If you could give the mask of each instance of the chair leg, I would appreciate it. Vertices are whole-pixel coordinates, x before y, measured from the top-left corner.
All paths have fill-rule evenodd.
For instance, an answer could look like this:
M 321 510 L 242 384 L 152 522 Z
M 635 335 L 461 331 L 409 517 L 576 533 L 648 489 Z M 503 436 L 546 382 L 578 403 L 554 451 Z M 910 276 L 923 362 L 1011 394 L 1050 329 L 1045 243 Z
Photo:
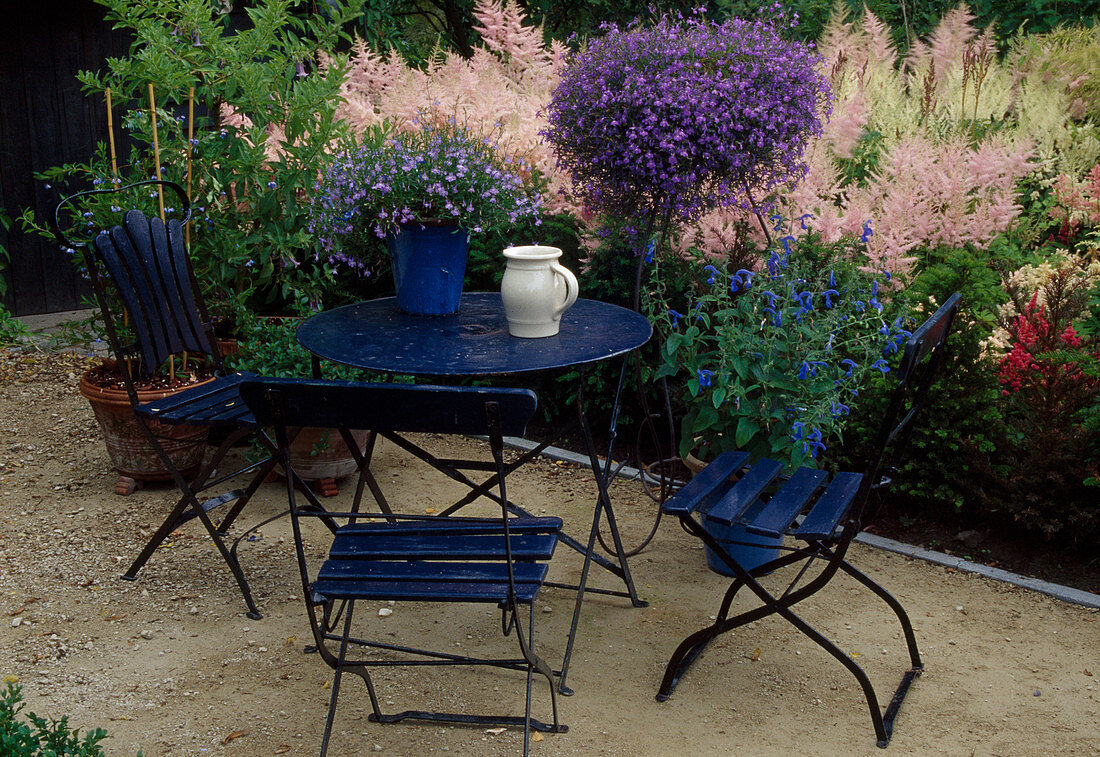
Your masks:
M 879 746 L 884 748 L 889 741 L 891 733 L 887 731 L 874 689 L 865 672 L 845 653 L 787 607 L 781 606 L 776 608 L 777 612 L 846 667 L 861 685 L 868 707 Z
M 857 580 L 885 602 L 894 612 L 902 627 L 910 656 L 912 667 L 919 670 L 924 670 L 910 619 L 906 611 L 898 600 L 879 584 L 844 560 L 840 566 L 843 571 Z
M 327 714 L 325 727 L 323 733 L 320 753 L 321 757 L 325 757 L 327 750 L 336 711 L 339 692 L 351 629 L 351 625 L 354 606 L 354 602 L 349 601 L 346 610 L 346 616 L 338 654 L 335 661 L 334 672 L 330 702 Z

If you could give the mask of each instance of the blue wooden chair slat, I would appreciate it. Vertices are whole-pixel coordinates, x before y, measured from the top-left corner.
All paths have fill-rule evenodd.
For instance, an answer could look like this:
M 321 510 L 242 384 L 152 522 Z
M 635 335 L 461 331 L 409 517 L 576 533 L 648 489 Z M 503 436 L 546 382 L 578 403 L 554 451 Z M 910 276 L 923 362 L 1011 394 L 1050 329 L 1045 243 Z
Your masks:
M 777 537 L 782 536 L 814 495 L 818 492 L 827 476 L 825 471 L 804 468 L 800 468 L 784 484 L 780 490 L 774 494 L 751 520 L 746 520 L 744 524 L 748 532 L 762 536 Z
M 858 493 L 864 474 L 849 472 L 838 472 L 802 523 L 792 534 L 796 538 L 806 540 L 825 540 L 833 537 L 838 526 L 845 518 Z
M 660 506 L 665 514 L 676 516 L 687 515 L 697 511 L 706 512 L 726 490 L 728 480 L 737 473 L 749 458 L 748 453 L 740 451 L 729 451 L 721 454 Z
M 450 534 L 431 531 L 393 535 L 386 533 L 384 529 L 357 532 L 349 534 L 338 530 L 329 553 L 333 559 L 383 560 L 392 559 L 472 560 L 509 559 L 498 525 L 497 533 L 465 534 Z M 517 534 L 510 536 L 511 557 L 516 560 L 547 560 L 551 558 L 557 541 L 556 534 Z
M 892 480 L 913 422 L 925 402 L 934 377 L 945 361 L 947 339 L 961 300 L 955 293 L 909 337 L 894 377 L 895 384 L 887 410 L 863 472 L 839 472 L 829 480 L 826 472 L 802 467 L 781 479 L 781 464 L 765 458 L 742 469 L 748 457 L 745 453 L 725 452 L 661 506 L 664 513 L 678 516 L 685 531 L 701 539 L 733 571 L 734 579 L 708 625 L 684 639 L 669 659 L 657 696 L 658 702 L 668 698 L 688 669 L 714 638 L 772 614 L 782 616 L 843 664 L 861 685 L 879 747 L 886 747 L 893 732 L 896 716 L 911 684 L 923 669 L 910 619 L 901 604 L 877 583 L 854 567 L 845 558 L 850 542 L 874 513 L 879 486 Z M 853 658 L 794 613 L 792 608 L 826 586 L 839 572 L 851 576 L 888 605 L 900 622 L 911 663 L 883 713 L 870 680 Z M 742 527 L 749 536 L 790 537 L 782 548 L 787 553 L 747 570 L 725 545 L 752 545 L 743 538 L 725 538 L 723 529 L 707 530 L 711 524 Z M 735 595 L 746 586 L 762 605 L 731 616 Z M 759 579 L 789 569 L 795 576 L 772 590 Z
M 508 566 L 499 562 L 421 562 L 374 560 L 340 560 L 329 558 L 318 571 L 317 581 L 332 580 L 419 581 L 430 583 L 445 581 L 485 582 L 505 585 L 505 599 L 509 573 Z M 514 580 L 518 583 L 543 583 L 548 571 L 548 565 L 543 562 L 524 562 L 513 565 Z
M 415 534 L 420 535 L 442 532 L 455 536 L 500 533 L 500 519 L 480 519 L 420 517 L 390 522 L 365 522 L 359 521 L 343 526 L 339 530 L 339 534 L 349 534 L 362 531 L 375 532 L 384 529 L 387 535 Z M 509 523 L 509 532 L 514 535 L 529 534 L 558 533 L 562 526 L 562 519 L 555 517 L 512 518 Z
M 174 425 L 219 426 L 232 441 L 246 441 L 250 436 L 270 451 L 274 446 L 259 429 L 236 389 L 245 376 L 227 376 L 207 312 L 194 279 L 183 236 L 183 226 L 190 217 L 190 201 L 182 187 L 172 182 L 155 180 L 81 193 L 62 199 L 51 218 L 54 235 L 67 247 L 82 249 L 106 332 L 140 428 L 180 491 L 180 498 L 123 576 L 132 580 L 165 539 L 188 520 L 199 518 L 235 578 L 251 617 L 261 617 L 236 554 L 236 543 L 228 547 L 224 536 L 275 462 L 271 459 L 214 475 L 232 444 L 222 444 L 198 474 L 188 480 L 176 467 L 165 448 L 160 424 Z M 63 212 L 79 211 L 79 201 L 90 196 L 120 193 L 156 185 L 168 188 L 179 196 L 181 219 L 171 217 L 167 222 L 134 209 L 121 211 L 116 225 L 97 230 L 91 241 L 74 241 L 61 229 Z M 193 359 L 206 359 L 215 374 L 211 382 L 144 405 L 140 403 L 134 381 L 154 375 L 169 358 L 184 351 Z M 249 486 L 209 496 L 208 489 L 240 474 L 253 476 Z M 122 344 L 117 326 L 124 314 L 134 337 L 132 344 Z M 210 518 L 209 511 L 232 502 L 232 507 L 217 525 Z M 110 288 L 126 312 L 112 313 L 115 300 L 107 295 Z
M 370 695 L 373 721 L 394 722 L 406 718 L 485 725 L 523 725 L 525 755 L 528 751 L 530 730 L 565 731 L 558 718 L 552 670 L 533 650 L 534 606 L 559 537 L 563 521 L 555 517 L 511 517 L 505 481 L 507 470 L 503 454 L 503 434 L 521 435 L 538 404 L 533 392 L 516 389 L 381 384 L 295 379 L 244 380 L 239 390 L 260 424 L 273 424 L 281 463 L 286 470 L 287 494 L 307 613 L 320 656 L 334 671 L 332 694 L 320 754 L 327 752 L 343 672 L 352 672 L 363 678 Z M 472 434 L 488 436 L 492 460 L 435 460 L 457 471 L 492 471 L 495 475 L 483 490 L 500 508 L 499 518 L 435 517 L 394 514 L 371 486 L 382 512 L 361 511 L 358 495 L 349 513 L 327 513 L 307 487 L 300 491 L 309 503 L 299 507 L 297 481 L 287 453 L 288 427 L 369 428 L 385 438 L 400 441 L 401 433 Z M 391 640 L 373 641 L 352 636 L 352 617 L 357 602 L 365 600 L 495 604 L 503 614 L 502 627 L 516 634 L 521 656 L 511 659 L 459 657 L 453 653 L 397 646 Z M 489 664 L 527 672 L 525 717 L 414 711 L 386 715 L 381 711 L 368 668 L 380 665 Z M 301 522 L 310 516 L 330 520 L 333 537 L 326 560 L 313 576 L 305 551 Z M 531 680 L 536 672 L 549 682 L 554 721 L 550 725 L 531 718 Z M 349 644 L 398 650 L 413 659 L 348 659 Z M 370 454 L 357 456 L 361 468 L 359 492 L 369 471 Z M 346 617 L 340 634 L 328 619 Z M 526 631 L 519 611 L 527 614 Z M 347 524 L 335 525 L 335 519 L 348 519 Z
M 765 490 L 779 477 L 783 470 L 783 463 L 764 458 L 747 470 L 743 476 L 726 491 L 710 509 L 702 512 L 712 521 L 724 525 L 729 525 L 735 522 L 758 500 Z

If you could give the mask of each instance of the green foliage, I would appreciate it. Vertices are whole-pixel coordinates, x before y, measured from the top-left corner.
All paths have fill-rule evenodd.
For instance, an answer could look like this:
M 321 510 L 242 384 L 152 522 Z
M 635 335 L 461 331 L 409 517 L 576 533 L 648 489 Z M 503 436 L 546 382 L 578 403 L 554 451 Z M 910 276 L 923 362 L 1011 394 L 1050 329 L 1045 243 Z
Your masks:
M 0 753 L 6 757 L 101 757 L 104 753 L 99 743 L 108 737 L 105 729 L 97 728 L 81 736 L 78 729 L 70 729 L 66 715 L 57 720 L 43 718 L 31 712 L 26 713 L 26 722 L 20 717 L 23 707 L 21 687 L 8 681 L 4 691 L 0 693 Z
M 695 262 L 695 279 L 687 292 L 670 292 L 662 285 L 658 266 L 655 270 L 655 297 L 649 302 L 650 314 L 664 339 L 657 377 L 673 377 L 685 407 L 680 445 L 681 456 L 704 443 L 709 457 L 734 448 L 748 451 L 754 458 L 773 457 L 793 467 L 813 464 L 820 451 L 840 437 L 853 405 L 859 404 L 860 391 L 872 374 L 891 371 L 886 356 L 894 355 L 909 334 L 907 318 L 887 313 L 879 298 L 880 278 L 861 271 L 854 261 L 859 257 L 851 241 L 827 246 L 814 236 L 804 237 L 796 248 L 794 236 L 781 239 L 782 249 L 771 252 L 763 269 L 756 273 L 743 269 L 733 272 L 724 264 L 710 263 L 701 255 Z
M 120 144 L 130 143 L 131 151 L 121 156 L 117 183 L 107 144 L 100 143 L 89 163 L 57 167 L 42 175 L 64 192 L 147 179 L 157 174 L 153 153 L 159 151 L 161 175 L 190 189 L 196 215 L 189 242 L 198 280 L 207 290 L 212 307 L 239 297 L 257 309 L 278 313 L 296 302 L 320 303 L 332 287 L 332 271 L 318 256 L 319 245 L 307 227 L 309 200 L 318 169 L 327 161 L 327 145 L 346 134 L 344 122 L 334 119 L 342 73 L 339 60 L 322 70 L 317 64 L 317 50 L 331 50 L 344 38 L 339 26 L 353 15 L 344 2 L 326 3 L 326 16 L 310 11 L 306 3 L 295 0 L 262 0 L 249 6 L 246 28 L 233 29 L 221 3 L 210 0 L 101 0 L 116 27 L 130 30 L 135 40 L 128 57 L 109 60 L 106 72 L 82 72 L 79 77 L 89 95 L 103 98 L 110 89 L 117 123 L 121 126 Z M 133 206 L 133 198 L 93 199 L 82 209 L 93 223 L 117 222 L 117 208 Z M 156 98 L 156 139 L 150 111 L 149 85 Z M 192 86 L 195 116 L 190 120 Z M 42 231 L 31 216 L 24 220 Z

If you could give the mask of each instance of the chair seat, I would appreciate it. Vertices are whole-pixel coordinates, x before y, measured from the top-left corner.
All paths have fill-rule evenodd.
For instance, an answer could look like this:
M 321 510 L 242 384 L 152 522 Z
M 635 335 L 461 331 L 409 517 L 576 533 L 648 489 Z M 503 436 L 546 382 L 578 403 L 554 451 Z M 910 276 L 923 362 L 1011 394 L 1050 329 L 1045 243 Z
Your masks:
M 839 537 L 838 527 L 847 515 L 857 494 L 864 475 L 858 473 L 840 472 L 828 484 L 826 471 L 801 467 L 789 476 L 784 476 L 782 463 L 765 458 L 746 468 L 747 452 L 725 452 L 661 506 L 665 513 L 682 517 L 695 513 L 703 514 L 708 521 L 722 525 L 741 525 L 751 534 L 769 537 L 780 537 L 786 534 L 805 541 L 829 541 Z
M 482 522 L 439 518 L 434 520 L 417 520 L 401 522 L 360 522 L 337 529 L 329 554 L 330 560 L 506 560 L 502 522 L 498 519 Z M 515 560 L 550 560 L 553 554 L 562 522 L 560 518 L 517 518 L 509 521 L 511 551 Z
M 313 586 L 314 593 L 325 599 L 413 600 L 447 602 L 481 602 L 496 603 L 509 598 L 508 564 L 500 562 L 469 563 L 449 562 L 413 562 L 346 560 L 329 560 L 323 565 Z M 516 600 L 525 604 L 535 601 L 549 566 L 541 563 L 515 563 L 514 568 Z
M 256 421 L 240 394 L 239 387 L 242 381 L 259 378 L 254 374 L 245 372 L 237 372 L 171 395 L 167 397 L 138 405 L 135 412 L 149 419 L 169 424 L 191 423 L 215 426 L 256 426 Z

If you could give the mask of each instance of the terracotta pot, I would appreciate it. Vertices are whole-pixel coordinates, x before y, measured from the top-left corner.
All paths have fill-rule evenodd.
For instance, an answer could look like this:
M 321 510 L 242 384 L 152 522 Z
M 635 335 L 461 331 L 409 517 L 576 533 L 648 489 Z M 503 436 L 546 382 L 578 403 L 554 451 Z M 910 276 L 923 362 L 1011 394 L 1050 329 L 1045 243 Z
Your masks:
M 304 428 L 299 433 L 290 446 L 290 463 L 300 477 L 308 481 L 317 481 L 344 478 L 357 470 L 355 459 L 338 431 L 329 429 Z M 352 430 L 351 435 L 362 450 L 370 432 L 365 430 Z
M 158 481 L 171 480 L 171 476 L 140 429 L 125 390 L 94 386 L 86 373 L 81 377 L 80 392 L 88 400 L 102 431 L 109 456 L 114 467 L 122 477 L 140 481 Z M 170 425 L 151 421 L 150 427 L 154 434 L 162 439 L 162 444 L 169 457 L 185 477 L 195 474 L 202 462 L 208 427 L 188 424 Z M 157 400 L 175 393 L 182 389 L 137 391 L 141 403 Z M 126 487 L 121 478 L 115 492 L 128 493 L 135 487 Z M 126 492 L 120 491 L 120 487 L 130 489 Z M 200 385 L 196 383 L 185 388 Z

